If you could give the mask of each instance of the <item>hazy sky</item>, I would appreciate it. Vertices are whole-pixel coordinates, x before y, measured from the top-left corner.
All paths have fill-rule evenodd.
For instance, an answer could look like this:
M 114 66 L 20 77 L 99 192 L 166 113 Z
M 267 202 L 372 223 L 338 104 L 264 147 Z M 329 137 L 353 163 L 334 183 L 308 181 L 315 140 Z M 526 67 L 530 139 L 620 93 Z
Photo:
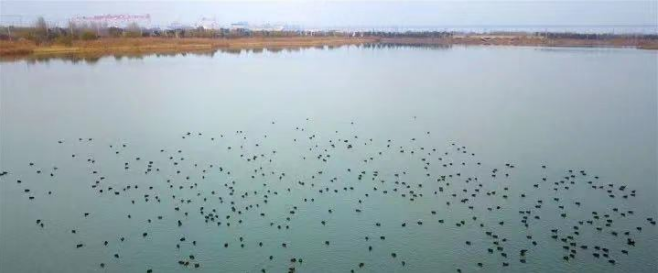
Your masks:
M 151 14 L 151 25 L 165 26 L 175 21 L 186 24 L 192 24 L 204 17 L 214 17 L 219 24 L 227 24 L 238 21 L 247 21 L 251 23 L 283 23 L 307 26 L 422 26 L 505 25 L 537 26 L 554 25 L 584 25 L 588 26 L 615 25 L 658 25 L 658 0 L 646 1 L 569 1 L 565 0 L 543 1 L 518 0 L 514 1 L 380 1 L 248 1 L 59 1 L 10 1 L 0 0 L 0 13 L 4 24 L 18 20 L 31 23 L 37 16 L 42 15 L 49 21 L 64 24 L 70 17 L 109 14 Z

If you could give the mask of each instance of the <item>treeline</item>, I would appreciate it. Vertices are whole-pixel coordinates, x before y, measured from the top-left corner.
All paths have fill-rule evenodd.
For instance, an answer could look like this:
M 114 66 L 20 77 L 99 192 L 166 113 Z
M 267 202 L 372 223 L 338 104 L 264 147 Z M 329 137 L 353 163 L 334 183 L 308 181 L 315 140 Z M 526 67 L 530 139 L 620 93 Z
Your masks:
M 363 32 L 357 32 L 356 35 L 366 37 L 376 37 L 393 38 L 397 37 L 412 38 L 450 38 L 454 36 L 457 32 L 439 31 L 417 31 L 397 32 L 375 31 L 365 31 Z
M 411 31 L 403 32 L 369 31 L 352 32 L 340 31 L 297 31 L 279 30 L 275 31 L 265 30 L 253 30 L 245 28 L 234 28 L 206 29 L 202 27 L 194 28 L 184 28 L 165 30 L 144 28 L 135 23 L 131 23 L 125 27 L 111 27 L 103 24 L 89 23 L 78 23 L 70 22 L 67 27 L 49 26 L 41 16 L 29 27 L 0 27 L 0 40 L 27 40 L 32 41 L 38 45 L 45 44 L 57 44 L 70 45 L 77 40 L 93 40 L 106 37 L 113 38 L 124 37 L 128 38 L 147 37 L 186 38 L 228 38 L 251 37 L 295 37 L 306 36 L 329 37 L 365 37 L 388 38 L 452 38 L 457 35 L 469 35 L 470 33 L 447 31 Z M 658 35 L 654 34 L 633 35 L 629 34 L 593 34 L 546 32 L 522 33 L 492 32 L 491 35 L 502 34 L 537 36 L 552 39 L 574 39 L 595 40 L 619 38 L 636 38 L 656 40 Z
M 136 24 L 132 24 L 125 28 L 109 27 L 103 24 L 87 23 L 79 23 L 69 22 L 66 28 L 54 26 L 49 26 L 44 19 L 40 16 L 31 27 L 20 27 L 12 26 L 0 28 L 0 40 L 19 40 L 23 39 L 35 42 L 37 44 L 48 44 L 55 43 L 69 45 L 76 40 L 94 40 L 103 37 L 142 37 L 142 29 Z
M 18 27 L 14 26 L 4 27 L 0 27 L 0 40 L 27 40 L 35 42 L 37 45 L 46 44 L 59 44 L 70 45 L 77 40 L 95 40 L 101 38 L 115 38 L 124 37 L 128 38 L 147 37 L 186 38 L 228 38 L 251 37 L 288 37 L 311 36 L 352 36 L 354 35 L 336 31 L 324 31 L 320 32 L 310 31 L 289 31 L 251 30 L 243 28 L 229 29 L 230 28 L 210 29 L 206 29 L 202 27 L 192 28 L 183 28 L 167 30 L 143 28 L 134 22 L 125 27 L 116 27 L 93 23 L 79 23 L 69 22 L 67 27 L 49 26 L 43 18 L 39 18 L 32 26 L 26 27 Z

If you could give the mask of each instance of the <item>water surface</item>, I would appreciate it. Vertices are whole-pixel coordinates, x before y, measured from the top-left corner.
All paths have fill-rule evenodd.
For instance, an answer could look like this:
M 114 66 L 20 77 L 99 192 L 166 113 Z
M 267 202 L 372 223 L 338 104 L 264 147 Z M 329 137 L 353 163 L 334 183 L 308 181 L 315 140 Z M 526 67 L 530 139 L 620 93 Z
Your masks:
M 590 49 L 456 46 L 448 48 L 374 47 L 344 47 L 331 50 L 314 49 L 132 58 L 103 58 L 89 63 L 54 60 L 43 62 L 9 62 L 0 64 L 0 171 L 11 172 L 0 178 L 0 267 L 2 272 L 146 272 L 178 272 L 184 269 L 177 262 L 193 254 L 202 271 L 241 272 L 283 272 L 294 266 L 298 272 L 439 272 L 447 271 L 542 272 L 650 272 L 657 267 L 658 230 L 645 218 L 656 217 L 657 167 L 657 52 L 631 49 Z M 563 242 L 551 238 L 551 229 L 560 229 L 560 238 L 572 234 L 574 225 L 581 227 L 575 246 L 565 251 Z M 617 265 L 593 256 L 595 245 L 608 248 Z M 521 210 L 532 210 L 529 228 L 523 227 Z M 592 210 L 603 217 L 593 225 L 577 223 L 592 219 Z M 629 231 L 637 245 L 628 247 L 624 231 Z M 563 261 L 570 249 L 578 249 L 574 259 Z M 525 263 L 519 262 L 521 249 L 528 249 Z M 504 250 L 488 254 L 496 241 Z M 204 221 L 209 212 L 222 219 Z M 607 184 L 611 184 L 615 198 L 608 197 Z M 636 197 L 621 198 L 635 189 Z M 605 189 L 592 189 L 589 180 Z M 292 257 L 303 258 L 303 263 L 289 261 Z M 38 218 L 46 224 L 43 228 L 34 223 Z M 603 219 L 614 219 L 608 228 Z M 498 238 L 486 235 L 491 230 Z

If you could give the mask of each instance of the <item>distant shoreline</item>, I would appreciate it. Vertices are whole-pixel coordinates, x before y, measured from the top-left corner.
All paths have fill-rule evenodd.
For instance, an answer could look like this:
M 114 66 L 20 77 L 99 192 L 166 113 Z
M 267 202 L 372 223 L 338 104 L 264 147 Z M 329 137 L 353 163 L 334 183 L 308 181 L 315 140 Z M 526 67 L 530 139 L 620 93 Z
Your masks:
M 407 38 L 403 37 L 399 38 L 383 38 L 379 39 L 379 43 L 386 43 L 404 45 L 482 45 L 505 46 L 528 46 L 551 47 L 618 47 L 633 48 L 651 50 L 658 50 L 658 39 L 639 38 L 635 38 L 624 36 L 617 36 L 605 39 L 562 38 L 549 38 L 531 35 L 513 35 L 515 34 L 501 35 L 478 34 L 474 35 L 457 35 L 452 37 L 434 38 L 415 38 L 411 37 Z
M 333 36 L 263 37 L 220 38 L 155 38 L 151 37 L 129 38 L 102 38 L 90 41 L 74 41 L 71 45 L 48 44 L 39 45 L 29 40 L 10 41 L 6 40 L 0 41 L 0 59 L 7 61 L 35 58 L 80 57 L 99 57 L 117 55 L 126 55 L 133 56 L 138 55 L 213 52 L 218 50 L 265 49 L 278 49 L 373 44 L 379 44 L 417 46 L 485 45 L 560 47 L 622 47 L 652 50 L 658 50 L 658 39 L 645 37 L 615 36 L 602 39 L 568 38 L 551 38 L 534 35 L 516 34 L 466 34 L 447 37 L 393 37 L 371 36 L 365 37 Z
M 56 57 L 63 56 L 96 57 L 116 55 L 138 55 L 159 54 L 213 52 L 222 49 L 230 50 L 249 49 L 277 49 L 328 46 L 337 46 L 373 43 L 378 40 L 371 38 L 321 37 L 242 38 L 154 38 L 147 37 L 143 38 L 103 38 L 91 41 L 75 41 L 69 46 L 53 44 L 49 45 L 37 45 L 30 41 L 0 41 L 0 59 L 21 59 L 33 57 Z

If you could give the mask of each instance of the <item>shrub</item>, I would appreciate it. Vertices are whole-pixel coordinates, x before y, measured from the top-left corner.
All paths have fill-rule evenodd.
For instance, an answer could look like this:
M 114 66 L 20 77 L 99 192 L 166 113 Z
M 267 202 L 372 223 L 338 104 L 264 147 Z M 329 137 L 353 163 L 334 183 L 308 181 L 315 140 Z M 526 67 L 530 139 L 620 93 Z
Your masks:
M 126 28 L 126 30 L 124 34 L 127 37 L 131 38 L 142 37 L 142 31 L 140 26 L 136 23 L 130 23 Z
M 72 46 L 73 39 L 71 36 L 67 35 L 63 36 L 60 36 L 56 38 L 55 43 L 67 46 Z
M 81 39 L 86 41 L 90 40 L 94 40 L 98 38 L 98 36 L 94 32 L 89 30 L 85 30 L 81 35 Z

